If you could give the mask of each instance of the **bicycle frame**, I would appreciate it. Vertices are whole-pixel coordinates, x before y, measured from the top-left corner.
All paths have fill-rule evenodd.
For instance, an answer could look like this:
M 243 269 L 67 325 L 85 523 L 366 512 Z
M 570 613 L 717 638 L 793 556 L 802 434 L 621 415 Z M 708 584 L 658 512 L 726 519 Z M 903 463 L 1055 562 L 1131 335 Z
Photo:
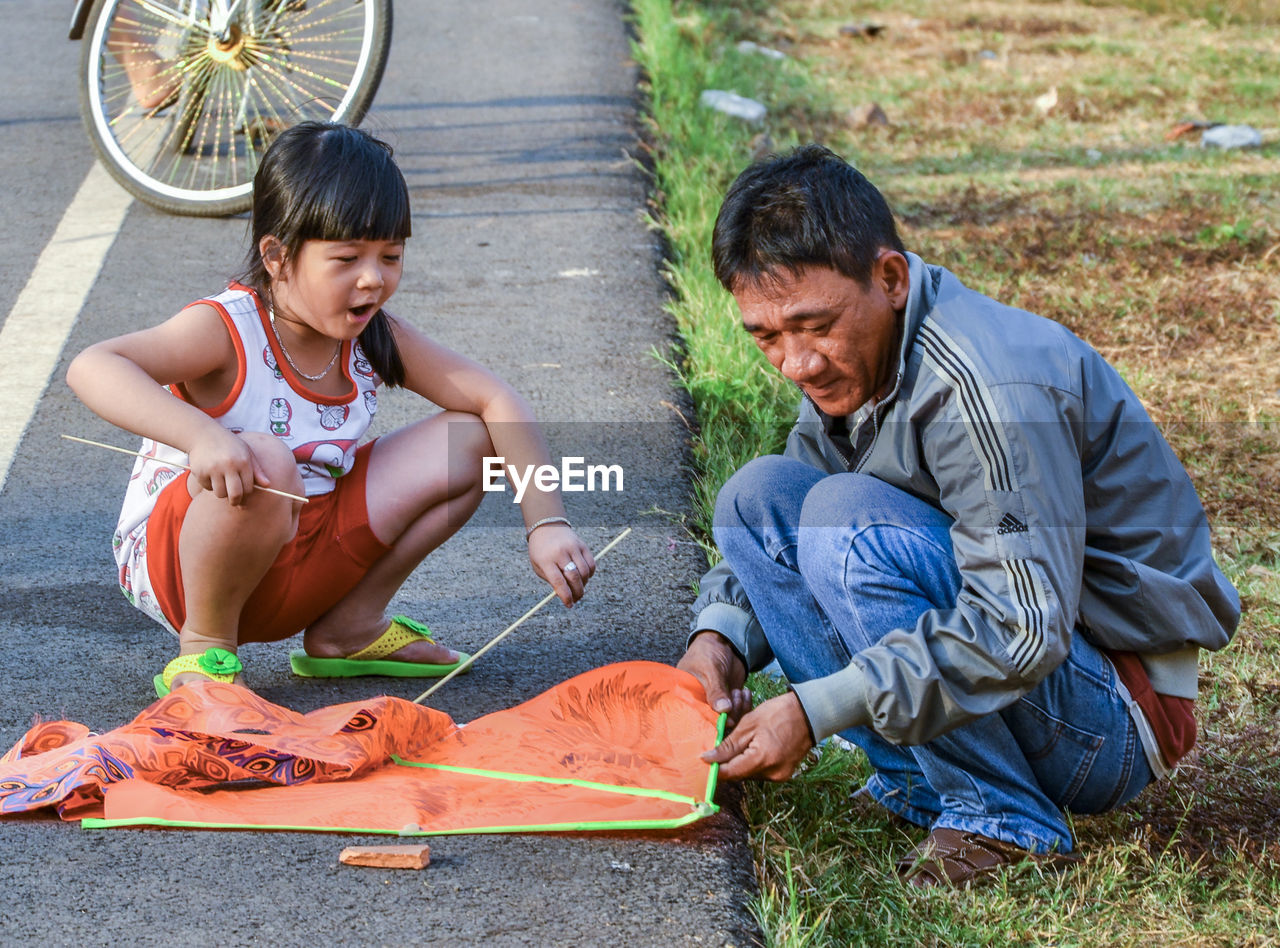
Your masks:
M 72 15 L 69 31 L 69 40 L 81 40 L 94 0 L 76 0 Z M 220 23 L 224 29 L 231 15 L 239 5 L 240 0 L 210 0 L 210 5 L 216 15 L 210 18 L 216 23 Z
M 68 38 L 73 41 L 82 39 L 89 12 L 92 6 L 93 0 L 76 0 L 71 20 Z

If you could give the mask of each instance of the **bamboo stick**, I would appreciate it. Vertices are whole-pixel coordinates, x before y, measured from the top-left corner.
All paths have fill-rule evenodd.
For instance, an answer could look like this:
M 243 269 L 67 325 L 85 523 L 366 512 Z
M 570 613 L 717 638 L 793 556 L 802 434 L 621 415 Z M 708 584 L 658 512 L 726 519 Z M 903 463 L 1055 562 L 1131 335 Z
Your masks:
M 440 688 L 447 682 L 471 666 L 477 659 L 495 646 L 510 633 L 558 595 L 553 591 L 546 596 L 514 622 L 472 655 L 468 659 L 426 691 L 413 700 L 413 703 L 420 703 Z M 632 531 L 632 527 L 627 527 L 595 555 L 597 562 Z
M 67 434 L 61 434 L 62 438 L 76 442 L 97 447 L 127 455 L 138 457 L 160 464 L 181 468 L 187 471 L 192 471 L 189 466 L 180 462 L 163 460 L 149 456 L 139 452 Z M 255 485 L 255 489 L 260 490 L 292 500 L 304 503 L 308 503 L 308 498 L 268 487 Z

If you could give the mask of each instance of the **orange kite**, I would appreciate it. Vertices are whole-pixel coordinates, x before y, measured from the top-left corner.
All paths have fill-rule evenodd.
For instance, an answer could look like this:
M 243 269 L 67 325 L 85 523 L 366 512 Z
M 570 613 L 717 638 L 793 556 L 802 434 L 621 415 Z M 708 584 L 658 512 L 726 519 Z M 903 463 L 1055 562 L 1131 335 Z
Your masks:
M 658 663 L 627 661 L 582 674 L 525 703 L 460 726 L 443 713 L 398 698 L 383 696 L 300 714 L 271 703 L 240 686 L 209 681 L 188 684 L 148 707 L 129 724 L 97 736 L 80 724 L 63 721 L 38 723 L 0 761 L 0 816 L 46 810 L 86 827 L 163 826 L 384 833 L 409 836 L 469 833 L 666 828 L 684 825 L 716 812 L 713 796 L 718 766 L 702 762 L 699 754 L 722 737 L 723 723 L 707 705 L 701 686 L 688 674 Z

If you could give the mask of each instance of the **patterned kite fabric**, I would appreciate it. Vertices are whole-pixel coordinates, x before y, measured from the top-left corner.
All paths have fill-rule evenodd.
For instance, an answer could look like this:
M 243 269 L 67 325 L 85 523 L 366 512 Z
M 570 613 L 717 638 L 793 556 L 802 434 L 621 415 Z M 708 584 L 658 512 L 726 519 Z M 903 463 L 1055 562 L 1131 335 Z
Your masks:
M 202 681 L 182 687 L 145 709 L 131 723 L 99 735 L 73 722 L 47 722 L 34 726 L 0 761 L 0 816 L 46 810 L 90 828 L 137 825 L 310 830 L 427 835 L 449 833 L 678 827 L 712 813 L 716 768 L 699 757 L 720 738 L 722 726 L 693 677 L 663 664 L 628 661 L 579 675 L 522 704 L 459 727 L 446 714 L 386 695 L 299 715 L 234 684 Z

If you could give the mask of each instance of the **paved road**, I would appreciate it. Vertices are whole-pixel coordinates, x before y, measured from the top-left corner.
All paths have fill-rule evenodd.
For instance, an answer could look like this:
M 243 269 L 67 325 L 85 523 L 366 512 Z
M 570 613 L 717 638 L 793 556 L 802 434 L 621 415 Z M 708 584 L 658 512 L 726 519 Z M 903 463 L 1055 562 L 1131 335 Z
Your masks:
M 628 157 L 636 141 L 634 76 L 620 5 L 612 0 L 473 0 L 400 2 L 393 51 L 370 125 L 394 143 L 413 194 L 415 229 L 397 307 L 446 342 L 489 364 L 527 393 L 550 426 L 554 451 L 623 464 L 628 480 L 623 494 L 570 496 L 570 513 L 596 549 L 627 524 L 637 531 L 603 562 L 588 600 L 570 612 L 548 608 L 433 703 L 462 721 L 516 702 L 580 671 L 616 659 L 677 657 L 700 559 L 675 522 L 685 509 L 684 430 L 672 406 L 680 400 L 651 350 L 668 342 L 655 238 L 643 227 L 644 180 Z M 0 942 L 13 943 L 399 944 L 429 940 L 450 944 L 748 944 L 754 931 L 745 907 L 753 882 L 742 829 L 734 818 L 722 816 L 668 839 L 636 835 L 457 837 L 433 839 L 433 866 L 423 874 L 338 867 L 341 846 L 382 840 L 331 835 L 136 831 L 95 832 L 46 821 L 0 825 Z M 6 544 L 0 555 L 0 745 L 9 746 L 39 713 L 111 728 L 149 701 L 149 678 L 172 654 L 172 640 L 128 607 L 112 583 L 109 542 L 129 461 L 58 439 L 59 432 L 128 443 L 77 403 L 61 381 L 67 356 L 93 341 L 163 317 L 233 275 L 243 254 L 244 219 L 204 221 L 164 216 L 136 203 L 129 208 L 21 442 L 0 499 Z M 9 312 L 92 162 L 77 115 L 74 79 L 78 47 L 65 41 L 66 2 L 7 0 L 9 25 L 0 62 L 0 155 L 8 200 L 0 237 L 0 317 Z M 527 567 L 517 513 L 507 497 L 485 502 L 474 525 L 430 558 L 394 605 L 431 623 L 451 645 L 474 650 L 540 597 L 543 589 Z M 253 685 L 265 696 L 303 711 L 381 689 L 412 698 L 416 684 L 301 681 L 288 675 L 288 643 L 245 649 Z M 380 431 L 414 416 L 422 404 L 402 396 L 383 399 Z M 24 351 L 2 351 L 6 372 L 24 363 Z

